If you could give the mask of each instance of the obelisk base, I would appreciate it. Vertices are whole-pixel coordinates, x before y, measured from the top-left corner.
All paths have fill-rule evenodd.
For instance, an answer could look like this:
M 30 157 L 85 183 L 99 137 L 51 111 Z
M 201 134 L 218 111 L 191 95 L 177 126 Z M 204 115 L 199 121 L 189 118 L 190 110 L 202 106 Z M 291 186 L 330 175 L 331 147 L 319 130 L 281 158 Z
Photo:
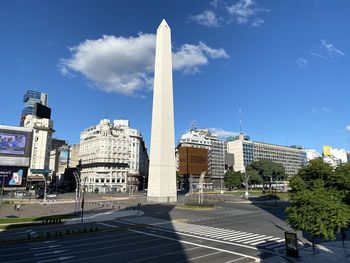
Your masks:
M 177 201 L 177 196 L 157 197 L 159 196 L 147 196 L 147 202 L 154 203 L 176 203 Z

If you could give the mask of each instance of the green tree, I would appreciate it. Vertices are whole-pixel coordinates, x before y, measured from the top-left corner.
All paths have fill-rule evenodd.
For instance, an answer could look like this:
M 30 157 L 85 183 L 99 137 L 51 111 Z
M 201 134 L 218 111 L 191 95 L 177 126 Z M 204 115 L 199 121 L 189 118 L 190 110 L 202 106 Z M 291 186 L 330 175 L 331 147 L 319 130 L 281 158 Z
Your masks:
M 259 175 L 258 171 L 257 171 L 250 167 L 247 167 L 246 173 L 249 175 L 249 183 L 252 184 L 262 184 L 263 180 L 261 176 Z
M 299 174 L 292 178 L 290 182 L 291 192 L 291 205 L 286 209 L 287 215 L 287 221 L 294 230 L 302 230 L 308 233 L 312 238 L 314 249 L 314 239 L 318 238 L 334 240 L 337 233 L 347 228 L 350 222 L 350 206 L 344 202 L 344 198 L 346 191 L 339 188 L 346 188 L 344 185 L 346 180 L 343 175 L 348 174 L 350 168 L 346 166 L 339 167 L 336 173 L 331 166 L 321 160 L 313 160 L 306 166 L 299 170 Z M 342 186 L 339 185 L 343 182 Z
M 269 160 L 265 159 L 260 159 L 262 160 L 254 161 L 247 167 L 257 171 L 260 176 L 265 184 L 270 183 L 273 181 L 280 180 L 284 180 L 286 177 L 285 173 L 285 169 L 282 164 L 275 163 Z
M 225 186 L 226 188 L 231 189 L 235 188 L 235 187 L 239 188 L 243 185 L 242 184 L 244 176 L 241 172 L 237 172 L 230 170 L 228 170 L 225 174 L 224 180 Z
M 344 198 L 344 202 L 349 205 L 350 205 L 350 163 L 346 163 L 348 164 L 343 164 L 339 166 L 335 169 L 333 177 L 331 177 L 331 186 L 336 189 L 342 193 Z

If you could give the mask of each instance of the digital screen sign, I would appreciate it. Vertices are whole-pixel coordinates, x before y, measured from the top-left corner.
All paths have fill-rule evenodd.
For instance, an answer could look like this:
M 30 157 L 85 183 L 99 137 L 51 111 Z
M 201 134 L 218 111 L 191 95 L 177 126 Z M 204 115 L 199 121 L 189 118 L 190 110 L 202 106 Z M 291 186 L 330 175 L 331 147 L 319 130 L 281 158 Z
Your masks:
M 1 185 L 4 185 L 4 187 L 19 187 L 24 186 L 25 180 L 27 177 L 28 168 L 26 167 L 16 167 L 4 166 L 0 166 L 0 179 Z
M 199 175 L 203 172 L 207 172 L 208 170 L 208 149 L 189 147 L 180 147 L 179 150 L 179 173 L 183 175 Z
M 0 154 L 19 155 L 25 155 L 27 136 L 24 134 L 19 134 L 3 132 L 0 132 Z
M 59 165 L 67 165 L 69 156 L 69 150 L 67 149 L 62 149 L 60 150 L 59 161 Z
M 35 103 L 34 110 L 34 115 L 40 118 L 44 118 L 49 119 L 51 118 L 51 108 L 48 107 L 40 103 Z

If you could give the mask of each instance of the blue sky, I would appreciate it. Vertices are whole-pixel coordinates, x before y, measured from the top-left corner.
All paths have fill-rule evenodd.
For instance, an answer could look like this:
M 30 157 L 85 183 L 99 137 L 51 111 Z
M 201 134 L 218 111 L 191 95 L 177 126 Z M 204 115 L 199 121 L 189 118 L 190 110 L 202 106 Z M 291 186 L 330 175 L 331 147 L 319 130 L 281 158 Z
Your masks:
M 300 144 L 320 151 L 323 144 L 349 149 L 350 121 L 349 101 L 350 95 L 350 1 L 313 1 L 309 0 L 289 1 L 230 0 L 208 1 L 199 0 L 195 1 L 135 1 L 26 1 L 2 0 L 0 10 L 0 85 L 2 101 L 0 105 L 0 124 L 18 125 L 23 104 L 22 97 L 26 89 L 33 89 L 49 93 L 49 105 L 52 109 L 56 137 L 78 144 L 81 130 L 97 123 L 102 118 L 116 119 L 121 118 L 130 119 L 132 127 L 140 130 L 149 146 L 151 123 L 153 65 L 154 61 L 155 33 L 160 21 L 165 18 L 172 30 L 174 81 L 174 95 L 176 140 L 189 128 L 192 121 L 196 120 L 199 127 L 210 128 L 223 136 L 239 131 L 239 107 L 242 111 L 243 131 L 255 140 L 284 145 Z

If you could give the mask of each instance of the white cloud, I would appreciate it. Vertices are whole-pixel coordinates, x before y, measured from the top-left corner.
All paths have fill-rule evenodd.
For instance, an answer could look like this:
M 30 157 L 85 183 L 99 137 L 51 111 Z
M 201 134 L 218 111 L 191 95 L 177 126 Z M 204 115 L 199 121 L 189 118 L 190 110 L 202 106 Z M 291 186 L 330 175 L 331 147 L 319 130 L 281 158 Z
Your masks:
M 345 126 L 347 127 L 345 128 L 347 132 L 349 132 L 350 134 L 350 125 L 347 125 L 349 126 Z
M 330 109 L 326 107 L 322 107 L 321 110 L 326 113 L 330 113 L 332 111 Z
M 239 132 L 236 132 L 224 130 L 220 128 L 209 128 L 210 132 L 215 135 L 219 137 L 220 138 L 226 138 L 231 136 L 235 136 L 239 135 Z
M 190 19 L 202 25 L 210 27 L 219 27 L 220 25 L 229 24 L 233 22 L 240 25 L 248 25 L 252 27 L 259 27 L 263 25 L 264 21 L 259 15 L 263 12 L 269 12 L 269 9 L 261 8 L 256 0 L 238 0 L 231 4 L 224 1 L 218 0 L 214 0 L 208 3 L 210 8 L 197 15 L 190 16 Z
M 260 18 L 258 18 L 254 20 L 251 24 L 252 27 L 259 27 L 264 24 L 264 20 Z
M 311 113 L 315 114 L 322 113 L 330 113 L 331 111 L 332 110 L 327 107 L 324 106 L 320 108 L 313 108 L 311 109 Z
M 306 55 L 306 58 L 301 57 L 297 60 L 297 64 L 299 68 L 306 69 L 311 62 L 319 60 L 333 60 L 340 57 L 345 56 L 344 52 L 338 49 L 331 43 L 329 43 L 322 39 L 320 39 L 321 43 L 322 44 L 317 47 L 312 47 L 308 52 Z
M 208 64 L 208 58 L 214 59 L 221 58 L 230 58 L 227 54 L 224 49 L 214 49 L 208 46 L 202 42 L 197 45 L 185 44 L 177 51 L 173 53 L 173 70 L 180 70 L 190 74 L 199 73 L 199 67 Z
M 66 59 L 61 59 L 58 67 L 62 74 L 74 76 L 73 72 L 81 73 L 85 78 L 94 83 L 95 86 L 107 92 L 116 92 L 128 95 L 134 95 L 145 90 L 153 88 L 153 79 L 155 47 L 156 37 L 154 34 L 140 34 L 136 37 L 125 37 L 105 36 L 96 40 L 87 40 L 69 49 L 72 54 L 70 58 Z M 229 57 L 223 49 L 215 49 L 208 46 L 200 41 L 198 45 L 189 44 L 185 44 L 173 53 L 173 69 L 182 71 L 186 73 L 195 73 L 199 72 L 199 67 L 208 64 L 210 59 L 225 58 Z
M 321 39 L 320 38 L 321 43 L 321 47 L 325 49 L 329 57 L 331 58 L 343 56 L 345 55 L 342 51 L 338 49 L 331 43 L 327 43 L 325 40 Z
M 249 24 L 256 27 L 262 25 L 265 21 L 261 18 L 257 16 L 261 12 L 269 12 L 269 10 L 261 8 L 260 8 L 255 0 L 239 0 L 239 1 L 231 5 L 226 5 L 226 8 L 232 19 L 238 24 Z
M 307 69 L 308 63 L 308 62 L 304 57 L 300 57 L 296 62 L 299 68 L 303 69 Z
M 190 20 L 191 19 L 201 25 L 207 26 L 210 27 L 218 27 L 220 23 L 219 24 L 219 19 L 216 14 L 212 11 L 208 10 L 206 10 L 202 13 L 197 15 L 190 16 Z
M 221 0 L 213 0 L 208 4 L 211 5 L 215 8 L 217 8 Z

